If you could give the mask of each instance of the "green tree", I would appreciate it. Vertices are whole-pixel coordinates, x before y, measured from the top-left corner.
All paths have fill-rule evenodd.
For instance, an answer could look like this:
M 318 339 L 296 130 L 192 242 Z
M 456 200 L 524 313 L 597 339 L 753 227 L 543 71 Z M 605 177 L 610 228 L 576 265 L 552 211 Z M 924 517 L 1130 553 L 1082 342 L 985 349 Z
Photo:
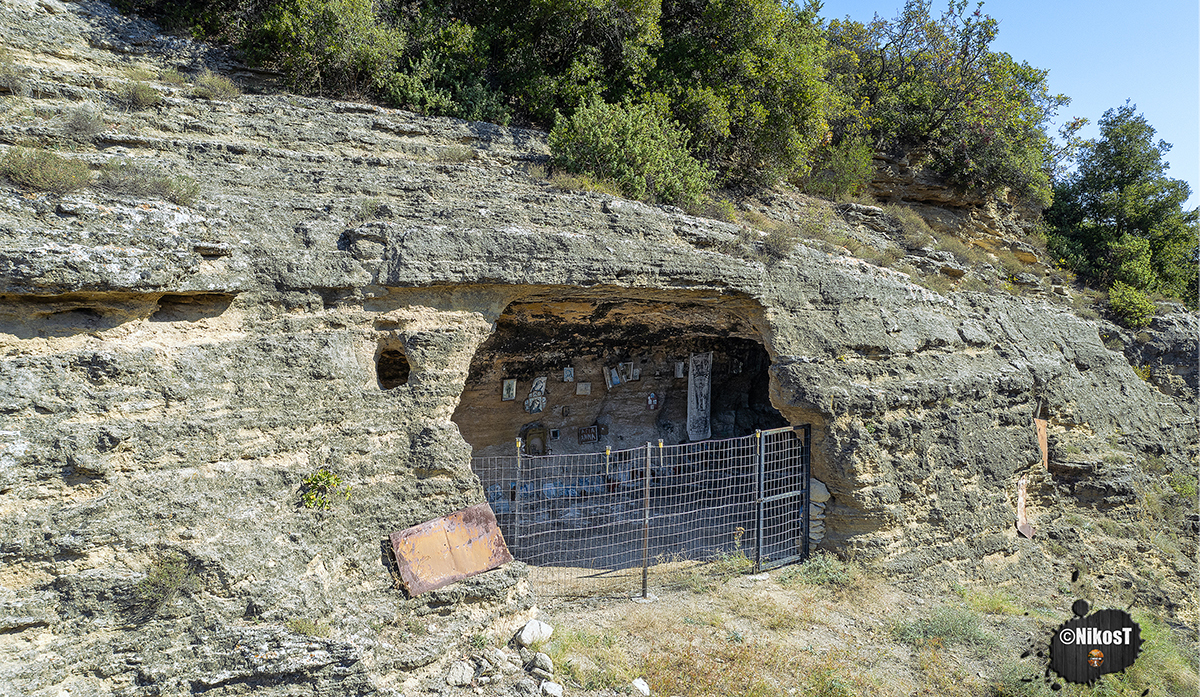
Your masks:
M 809 1 L 802 6 L 776 0 L 665 0 L 662 4 L 662 48 L 657 54 L 647 99 L 666 109 L 693 134 L 693 151 L 715 169 L 724 173 L 728 184 L 751 187 L 769 186 L 782 178 L 807 172 L 809 154 L 821 143 L 827 132 L 826 118 L 832 106 L 831 91 L 824 80 L 825 38 L 818 16 L 821 4 Z
M 1084 144 L 1078 157 L 1076 170 L 1055 185 L 1055 202 L 1044 214 L 1052 232 L 1049 238 L 1051 251 L 1066 265 L 1105 288 L 1118 282 L 1142 293 L 1158 292 L 1196 306 L 1198 210 L 1183 208 L 1191 192 L 1186 182 L 1167 177 L 1164 157 L 1171 145 L 1161 140 L 1154 142 L 1155 129 L 1129 103 L 1117 109 L 1107 111 L 1099 121 L 1100 137 Z
M 829 31 L 832 81 L 846 96 L 847 109 L 834 123 L 833 142 L 869 135 L 876 149 L 897 154 L 911 154 L 960 189 L 985 194 L 1006 186 L 1022 199 L 1045 206 L 1050 204 L 1050 176 L 1056 147 L 1045 131 L 1050 120 L 1068 98 L 1048 92 L 1046 72 L 989 48 L 997 33 L 998 21 L 982 13 L 982 2 L 969 11 L 966 0 L 952 0 L 940 18 L 931 14 L 929 0 L 909 0 L 899 16 L 889 21 L 877 17 L 868 26 L 849 20 L 831 22 Z

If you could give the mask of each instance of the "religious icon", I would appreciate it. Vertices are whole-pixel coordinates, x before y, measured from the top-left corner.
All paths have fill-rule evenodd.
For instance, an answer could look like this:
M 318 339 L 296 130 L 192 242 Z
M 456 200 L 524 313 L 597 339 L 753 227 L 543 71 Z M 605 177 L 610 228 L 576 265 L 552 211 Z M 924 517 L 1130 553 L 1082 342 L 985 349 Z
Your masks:
M 675 363 L 675 367 L 674 378 L 681 378 L 685 377 L 684 368 L 685 363 L 680 361 Z
M 659 405 L 659 399 L 656 393 L 651 392 L 647 399 L 648 410 L 657 410 Z
M 580 395 L 585 396 L 591 394 L 591 382 L 577 382 L 576 385 L 576 395 Z
M 516 392 L 516 379 L 503 379 L 502 396 L 502 401 L 510 401 L 515 400 Z
M 572 366 L 564 367 L 564 371 L 563 382 L 574 382 L 574 369 Z

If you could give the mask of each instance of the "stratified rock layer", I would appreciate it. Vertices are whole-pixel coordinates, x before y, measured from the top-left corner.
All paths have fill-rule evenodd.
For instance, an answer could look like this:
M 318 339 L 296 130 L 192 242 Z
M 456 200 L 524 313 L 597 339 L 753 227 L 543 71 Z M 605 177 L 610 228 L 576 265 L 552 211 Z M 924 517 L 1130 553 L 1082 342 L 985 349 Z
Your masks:
M 636 303 L 670 309 L 692 334 L 759 341 L 770 356 L 770 402 L 791 424 L 813 424 L 813 474 L 828 486 L 822 545 L 900 573 L 1016 582 L 1028 574 L 1054 575 L 1075 559 L 1103 569 L 1136 553 L 1079 546 L 1065 510 L 1133 511 L 1157 472 L 1195 472 L 1196 317 L 1180 313 L 1158 318 L 1142 335 L 1076 316 L 1059 305 L 1001 294 L 931 293 L 904 274 L 800 245 L 782 260 L 752 261 L 722 253 L 747 234 L 734 225 L 691 217 L 676 209 L 557 190 L 528 171 L 546 158 L 545 134 L 421 116 L 363 105 L 272 94 L 208 102 L 163 82 L 164 103 L 149 112 L 123 112 L 112 101 L 128 61 L 191 70 L 222 56 L 121 17 L 103 4 L 4 0 L 3 36 L 29 88 L 3 98 L 0 143 L 75 144 L 70 156 L 97 168 L 116 156 L 196 179 L 202 192 L 189 207 L 92 188 L 59 199 L 0 183 L 0 694 L 102 694 L 396 694 L 434 675 L 443 687 L 454 644 L 475 631 L 509 632 L 522 624 L 529 600 L 520 563 L 409 601 L 394 588 L 382 542 L 388 533 L 484 500 L 467 445 L 453 421 L 473 360 L 509 307 L 562 308 Z M 1137 550 L 1162 577 L 1135 576 L 1137 597 L 1195 616 L 1176 576 L 1195 572 L 1184 554 Z M 303 479 L 322 468 L 337 473 L 351 489 L 326 511 L 300 506 Z M 1029 475 L 1029 513 L 1041 537 L 1027 541 L 1014 531 L 1016 481 Z M 80 99 L 98 105 L 105 127 L 85 138 L 71 124 Z M 1051 466 L 1043 470 L 1032 422 L 1039 415 L 1050 420 Z

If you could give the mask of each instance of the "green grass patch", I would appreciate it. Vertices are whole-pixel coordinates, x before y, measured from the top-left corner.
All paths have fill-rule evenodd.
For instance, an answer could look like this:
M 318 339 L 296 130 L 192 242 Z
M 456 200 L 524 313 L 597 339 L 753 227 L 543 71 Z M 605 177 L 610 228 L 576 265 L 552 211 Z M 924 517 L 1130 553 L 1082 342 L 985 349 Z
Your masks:
M 1024 612 L 1018 604 L 1015 596 L 1005 590 L 991 590 L 969 589 L 962 594 L 968 605 L 974 611 L 986 614 L 999 615 L 1019 615 Z
M 620 647 L 615 634 L 560 628 L 543 648 L 553 661 L 558 675 L 583 686 L 584 690 L 606 690 L 626 686 L 638 676 L 626 651 Z
M 329 636 L 331 629 L 328 623 L 324 621 L 318 621 L 306 618 L 296 618 L 288 622 L 288 629 L 294 633 L 304 635 L 318 637 L 325 637 Z
M 39 191 L 49 192 L 62 195 L 83 188 L 91 182 L 91 171 L 86 163 L 64 157 L 43 149 L 13 148 L 7 152 L 0 162 L 0 173 L 14 183 Z
M 934 640 L 946 645 L 955 644 L 974 646 L 991 646 L 996 641 L 981 628 L 979 615 L 972 610 L 944 605 L 934 610 L 929 617 L 908 621 L 898 621 L 892 625 L 891 634 L 898 641 L 916 646 L 923 646 Z
M 846 586 L 855 580 L 857 573 L 853 566 L 842 561 L 825 551 L 819 551 L 801 563 L 788 567 L 781 572 L 776 580 L 785 587 L 798 584 L 815 585 Z

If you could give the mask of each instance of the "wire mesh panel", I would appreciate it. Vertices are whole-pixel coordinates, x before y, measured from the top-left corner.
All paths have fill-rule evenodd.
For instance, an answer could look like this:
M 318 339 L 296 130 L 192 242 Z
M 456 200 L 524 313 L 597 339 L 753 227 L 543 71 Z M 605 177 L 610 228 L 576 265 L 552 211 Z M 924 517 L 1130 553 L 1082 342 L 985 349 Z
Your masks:
M 473 468 L 484 482 L 487 495 L 515 558 L 539 568 L 542 592 L 587 592 L 577 584 L 564 583 L 569 578 L 610 581 L 614 589 L 626 590 L 640 579 L 644 582 L 647 567 L 734 557 L 774 565 L 802 556 L 807 535 L 807 436 L 798 437 L 790 427 L 738 438 L 671 445 L 647 444 L 640 448 L 589 454 L 473 458 Z

